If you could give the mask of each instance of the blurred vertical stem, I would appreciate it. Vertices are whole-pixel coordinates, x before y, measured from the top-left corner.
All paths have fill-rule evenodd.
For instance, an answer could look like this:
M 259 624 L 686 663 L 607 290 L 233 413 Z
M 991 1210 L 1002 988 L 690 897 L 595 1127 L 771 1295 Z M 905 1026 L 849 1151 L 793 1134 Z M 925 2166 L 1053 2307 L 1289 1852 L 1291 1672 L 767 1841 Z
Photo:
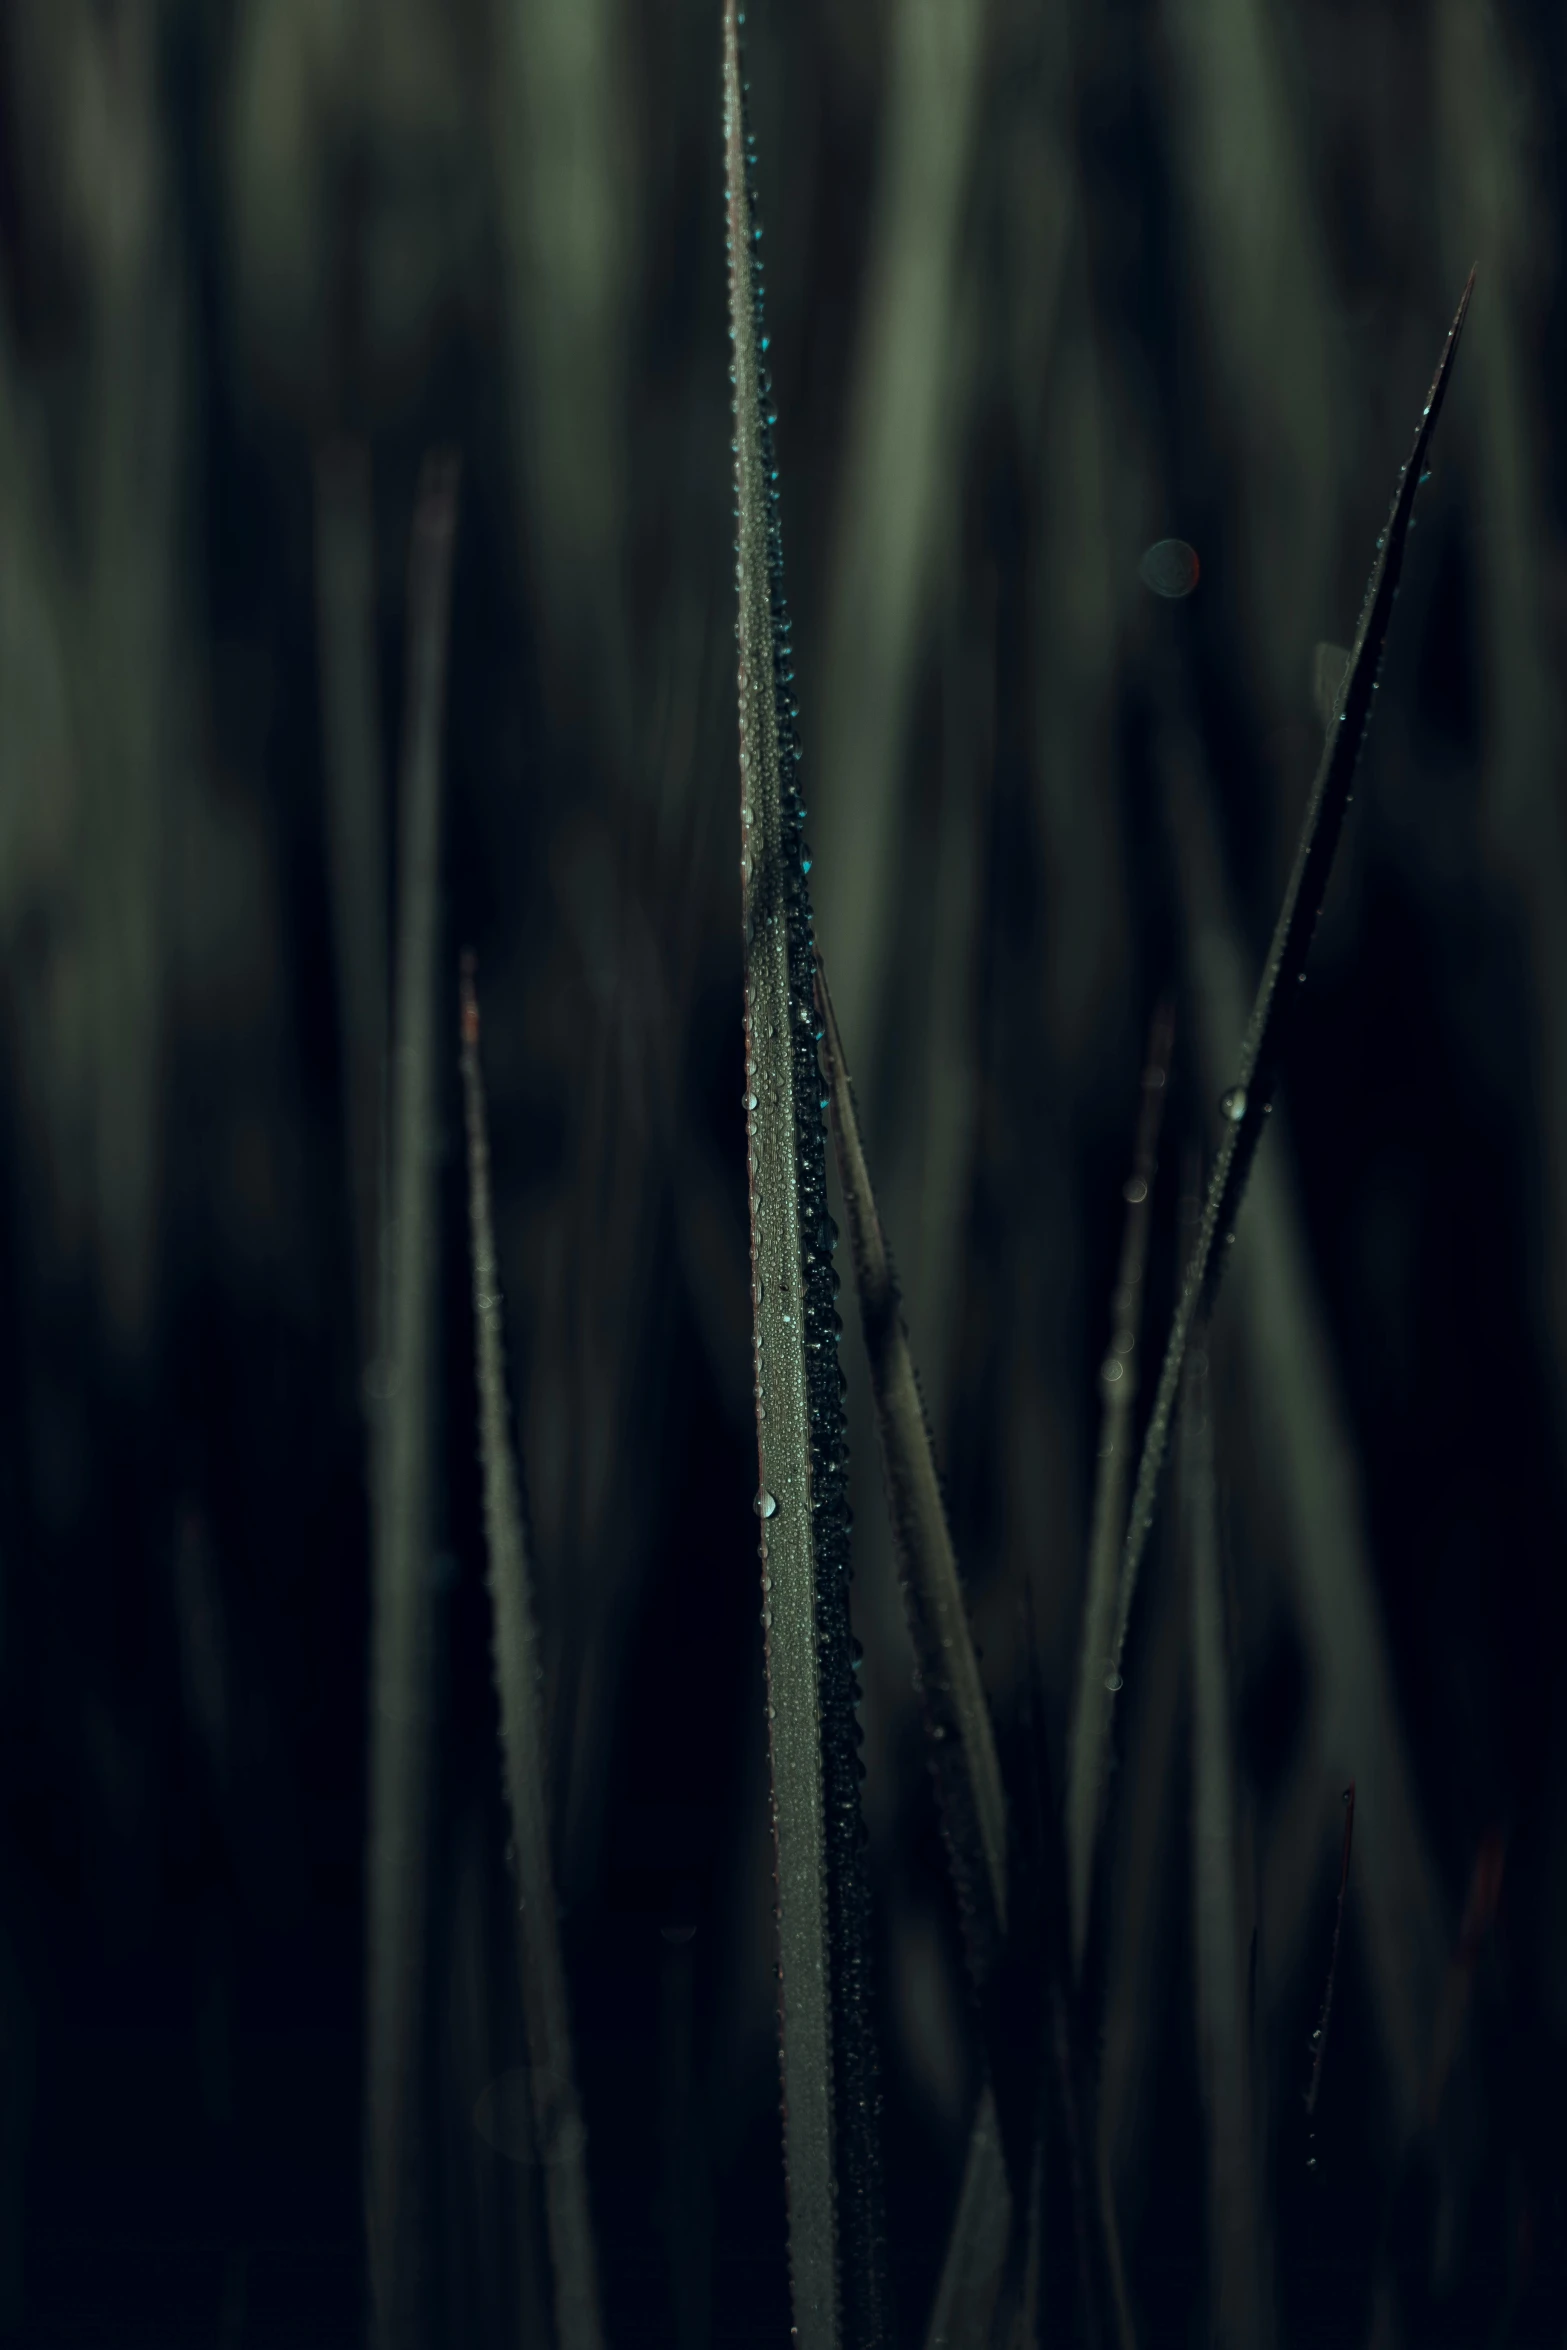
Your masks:
M 1179 1474 L 1191 1609 L 1193 1922 L 1198 2064 L 1208 2141 L 1209 2335 L 1219 2350 L 1259 2350 L 1272 2311 L 1265 2285 L 1262 2232 L 1266 2210 L 1254 2120 L 1251 2054 L 1241 1953 L 1234 1745 L 1217 1506 L 1217 1485 L 1207 1328 L 1199 1326 L 1188 1362 L 1179 1432 Z
M 599 2350 L 602 2337 L 586 2163 L 586 2143 L 572 2059 L 566 1980 L 554 1897 L 541 1713 L 541 1674 L 518 1475 L 508 1426 L 499 1273 L 493 1225 L 488 1134 L 479 1052 L 479 1016 L 470 960 L 462 977 L 461 1044 L 468 1154 L 477 1389 L 495 1671 L 500 1707 L 505 1787 L 516 1858 L 518 1959 L 529 2055 L 535 2135 L 545 2169 L 546 2208 L 554 2275 L 557 2350 Z
M 329 865 L 336 939 L 340 1029 L 356 1259 L 360 1367 L 372 1392 L 385 1386 L 380 1359 L 386 1341 L 381 1244 L 386 1202 L 387 963 L 385 797 L 376 639 L 374 522 L 369 453 L 358 444 L 334 444 L 318 453 L 315 476 L 317 622 Z
M 1479 624 L 1486 677 L 1483 824 L 1491 848 L 1522 911 L 1534 977 L 1529 1062 L 1541 1165 L 1535 1192 L 1542 1353 L 1553 1359 L 1558 1423 L 1567 1435 L 1567 818 L 1561 788 L 1564 735 L 1559 629 L 1552 619 L 1554 549 L 1540 486 L 1549 473 L 1552 430 L 1533 390 L 1548 307 L 1556 218 L 1548 203 L 1543 78 L 1511 53 L 1507 18 L 1480 0 L 1443 0 L 1433 14 L 1433 56 L 1444 222 L 1449 254 L 1481 252 L 1487 296 L 1473 363 L 1471 517 L 1480 577 Z
M 435 997 L 442 739 L 458 467 L 454 456 L 438 455 L 425 462 L 414 519 L 409 574 L 408 675 L 401 800 L 391 1203 L 389 1381 L 375 1549 L 370 1733 L 366 2145 L 370 2268 L 379 2350 L 406 2350 L 420 2338 L 421 2229 L 416 2158 L 425 1969 L 436 1250 L 435 1217 Z
M 1142 1080 L 1142 1100 L 1132 1170 L 1122 1191 L 1126 1209 L 1118 1273 L 1111 1304 L 1110 1346 L 1101 1368 L 1102 1406 L 1088 1573 L 1071 1741 L 1067 1801 L 1068 1897 L 1073 1977 L 1081 1975 L 1087 1931 L 1090 1875 L 1101 1792 L 1095 1768 L 1101 1757 L 1093 1733 L 1102 1665 L 1113 1627 L 1117 1576 L 1132 1455 L 1138 1337 L 1152 1218 L 1152 1194 L 1173 1037 L 1173 1010 L 1167 1001 L 1158 1008 L 1150 1031 Z
M 846 1464 L 826 1182 L 810 901 L 800 826 L 793 675 L 783 590 L 772 410 L 736 0 L 724 7 L 723 102 L 737 498 L 738 682 L 748 1128 L 763 1605 L 776 1864 L 781 2059 L 791 2275 L 798 2350 L 871 2350 L 885 2335 L 877 2067 L 868 2014 L 869 1921 L 863 1862 L 851 1631 Z
M 832 954 L 841 1017 L 870 1057 L 879 1051 L 882 993 L 893 947 L 896 805 L 937 525 L 943 511 L 954 412 L 965 377 L 958 334 L 959 252 L 980 81 L 983 11 L 977 0 L 896 0 L 891 22 L 891 72 L 831 561 L 822 702 L 822 775 L 817 829 L 822 856 L 821 929 Z

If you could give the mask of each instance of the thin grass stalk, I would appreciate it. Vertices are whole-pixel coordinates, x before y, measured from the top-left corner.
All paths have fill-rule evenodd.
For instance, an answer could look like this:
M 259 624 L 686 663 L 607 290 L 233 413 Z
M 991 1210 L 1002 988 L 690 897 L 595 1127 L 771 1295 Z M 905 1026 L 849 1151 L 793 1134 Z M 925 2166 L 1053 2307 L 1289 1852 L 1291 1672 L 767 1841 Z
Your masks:
M 1352 1780 L 1343 1793 L 1344 1821 L 1339 1879 L 1328 1967 L 1318 2022 L 1312 2033 L 1312 2067 L 1304 2101 L 1307 2118 L 1314 2118 L 1319 2097 L 1333 2003 L 1352 1852 L 1355 1811 L 1355 1784 Z
M 1192 1706 L 1192 1835 L 1194 1966 L 1199 2070 L 1208 2143 L 1209 2335 L 1219 2350 L 1256 2350 L 1268 2316 L 1262 2248 L 1263 2198 L 1259 2191 L 1251 2054 L 1241 1957 L 1236 1798 L 1223 1582 L 1219 1552 L 1215 1453 L 1206 1334 L 1200 1327 L 1188 1357 L 1179 1431 L 1181 1500 L 1191 1608 Z
M 1103 1790 L 1095 1775 L 1105 1756 L 1094 1736 L 1099 1663 L 1111 1638 L 1132 1451 L 1137 1378 L 1136 1349 L 1151 1232 L 1153 1184 L 1173 1037 L 1173 1007 L 1166 1001 L 1154 1012 L 1143 1073 L 1142 1098 L 1132 1169 L 1123 1191 L 1127 1209 L 1115 1289 L 1111 1298 L 1111 1342 L 1101 1370 L 1102 1415 L 1091 1523 L 1090 1557 L 1069 1755 L 1066 1823 L 1071 1960 L 1074 1979 L 1081 1978 L 1086 1943 L 1094 1834 Z
M 434 1027 L 442 745 L 451 573 L 459 474 L 455 457 L 427 459 L 415 513 L 410 564 L 408 677 L 402 784 L 391 1232 L 391 1373 L 374 1562 L 369 1791 L 367 2049 L 367 2176 L 369 2255 L 377 2342 L 386 2350 L 402 2350 L 417 2339 L 421 2263 L 414 2143 L 425 1983 L 432 1481 L 436 1266 L 435 1220 Z
M 477 1382 L 484 1513 L 505 1791 L 512 1831 L 518 1894 L 517 1955 L 528 2051 L 535 2136 L 544 2170 L 558 2350 L 600 2350 L 602 2334 L 586 2160 L 586 2134 L 575 2082 L 565 1970 L 560 1941 L 551 1862 L 542 1711 L 542 1677 L 519 1481 L 508 1421 L 499 1269 L 494 1234 L 487 1118 L 479 1051 L 479 1016 L 471 958 L 465 958 L 461 979 L 461 1064 L 467 1139 Z
M 330 879 L 332 893 L 355 1257 L 356 1302 L 360 1361 L 372 1399 L 385 1380 L 375 1374 L 386 1341 L 381 1243 L 386 1207 L 385 1170 L 388 994 L 384 790 L 375 616 L 374 523 L 369 455 L 360 444 L 338 444 L 319 452 L 315 472 L 315 558 L 319 671 Z
M 846 1462 L 826 1183 L 811 921 L 779 525 L 751 144 L 746 127 L 737 0 L 728 0 L 723 17 L 723 98 L 736 463 L 740 762 L 748 1132 L 764 1635 L 777 1895 L 781 2064 L 791 2280 L 798 2350 L 872 2350 L 886 2332 L 877 2070 L 868 2014 L 868 1901 L 863 1868 L 849 1582 Z
M 902 1313 L 900 1292 L 866 1165 L 854 1093 L 825 971 L 818 955 L 816 975 L 833 1140 L 848 1223 L 855 1280 L 878 1429 L 884 1484 L 942 1830 L 953 1877 L 970 1974 L 977 1994 L 983 1995 L 1007 1932 L 1007 1828 L 1000 1765 L 935 1466 L 933 1445 Z
M 1284 1560 L 1292 1576 L 1291 1605 L 1311 1662 L 1313 1722 L 1295 1796 L 1283 1802 L 1270 1841 L 1269 1884 L 1282 1888 L 1290 1909 L 1265 1900 L 1270 1974 L 1281 1986 L 1291 1974 L 1323 1827 L 1322 1782 L 1354 1770 L 1363 1793 L 1361 1903 L 1381 2032 L 1391 2060 L 1398 2133 L 1413 2125 L 1442 1960 L 1438 1881 L 1400 1728 L 1392 1672 L 1376 1603 L 1374 1569 L 1353 1446 L 1313 1285 L 1286 1153 L 1276 1144 L 1257 1166 L 1249 1196 L 1248 1237 L 1235 1269 L 1238 1335 L 1289 1531 Z M 1211 798 L 1195 743 L 1171 726 L 1160 751 L 1192 978 L 1198 1063 L 1210 1092 L 1219 1088 L 1245 1016 L 1243 958 L 1227 899 Z
M 1197 1315 L 1210 1308 L 1228 1252 L 1249 1171 L 1273 1100 L 1377 685 L 1416 494 L 1466 318 L 1475 278 L 1471 271 L 1446 339 L 1378 548 L 1350 658 L 1305 814 L 1298 848 L 1241 1052 L 1236 1080 L 1224 1097 L 1224 1128 L 1192 1257 L 1184 1276 L 1142 1451 L 1122 1549 L 1114 1637 L 1105 1659 L 1104 1694 L 1096 1708 L 1096 1744 L 1107 1750 L 1138 1571 L 1153 1519 L 1190 1333 Z M 1095 1774 L 1103 1786 L 1102 1758 Z
M 833 1142 L 846 1215 L 892 1538 L 942 1835 L 952 1876 L 971 1987 L 993 2039 L 996 2021 L 988 2002 L 1008 1933 L 1008 1842 L 1004 1792 L 997 1750 L 937 1475 L 932 1438 L 907 1337 L 897 1281 L 866 1164 L 854 1091 L 822 959 L 816 957 L 816 994 Z M 1004 2127 L 994 2075 L 987 2078 L 973 2123 L 964 2179 L 928 2333 L 976 2347 L 997 2328 L 1010 2335 L 1024 2281 L 1015 2225 L 1030 2215 L 1013 2127 L 1020 2100 L 1001 2082 L 1008 2119 Z M 984 2145 L 993 2128 L 1001 2156 L 999 2176 L 992 2176 Z M 987 2198 L 980 2200 L 975 2181 L 988 2180 Z

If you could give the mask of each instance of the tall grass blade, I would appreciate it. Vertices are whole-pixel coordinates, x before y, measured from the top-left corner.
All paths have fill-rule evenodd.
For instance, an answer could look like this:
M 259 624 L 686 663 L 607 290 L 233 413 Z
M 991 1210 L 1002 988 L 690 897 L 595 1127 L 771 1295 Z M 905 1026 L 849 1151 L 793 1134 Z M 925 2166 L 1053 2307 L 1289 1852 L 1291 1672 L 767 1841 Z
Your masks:
M 1196 1246 L 1183 1281 L 1139 1464 L 1122 1552 L 1114 1636 L 1105 1660 L 1105 1697 L 1097 1707 L 1099 1743 L 1109 1743 L 1112 1698 L 1122 1683 L 1121 1667 L 1139 1567 L 1151 1526 L 1190 1333 L 1196 1316 L 1210 1305 L 1233 1234 L 1246 1180 L 1273 1097 L 1377 685 L 1415 497 L 1475 283 L 1472 271 L 1446 339 L 1378 550 L 1350 657 L 1304 818 L 1298 848 L 1242 1049 L 1236 1081 L 1224 1097 L 1224 1132 L 1212 1173 Z
M 339 1008 L 356 1255 L 355 1272 L 361 1370 L 369 1374 L 385 1345 L 381 1245 L 385 1200 L 387 1038 L 387 870 L 382 749 L 375 624 L 374 528 L 369 453 L 359 444 L 327 447 L 317 457 L 315 479 L 317 628 L 330 878 L 337 952 Z
M 1264 2200 L 1261 2194 L 1238 1892 L 1238 1831 L 1224 1595 L 1219 1552 L 1214 1436 L 1205 1335 L 1201 1330 L 1188 1356 L 1179 1430 L 1179 1476 L 1191 1606 L 1193 1923 L 1199 2069 L 1208 2139 L 1209 2337 L 1222 2350 L 1253 2350 L 1262 2341 L 1269 2311 L 1262 2252 Z
M 519 1971 L 529 2058 L 535 2135 L 544 2168 L 558 2350 L 599 2350 L 602 2339 L 586 2162 L 586 2137 L 575 2083 L 565 1974 L 555 1905 L 545 1775 L 541 1668 L 519 1484 L 508 1424 L 499 1272 L 493 1224 L 487 1118 L 479 1051 L 479 1017 L 471 958 L 465 958 L 461 986 L 461 1064 L 467 1137 L 476 1359 L 485 1527 L 505 1786 L 516 1860 Z
M 728 0 L 723 21 L 724 126 L 736 463 L 740 761 L 748 1126 L 763 1603 L 777 1895 L 781 2066 L 792 2295 L 798 2350 L 869 2350 L 885 2336 L 878 2082 L 867 2009 L 868 1901 L 863 1868 L 849 1582 L 846 1459 L 826 1184 L 811 922 L 776 489 L 759 245 L 741 74 L 739 8 Z
M 941 1825 L 954 1881 L 969 1968 L 976 1991 L 983 1995 L 1007 1932 L 1007 1831 L 1000 1765 L 936 1470 L 931 1434 L 903 1319 L 900 1294 L 866 1165 L 853 1088 L 820 955 L 816 974 L 833 1139 L 846 1212 L 897 1567 L 908 1621 Z
M 411 555 L 407 703 L 402 776 L 392 1179 L 390 1381 L 374 1565 L 369 1790 L 367 2050 L 367 2176 L 369 2251 L 377 2340 L 384 2350 L 402 2350 L 417 2338 L 420 2268 L 414 2144 L 424 1983 L 427 1856 L 431 1484 L 436 1270 L 435 1233 L 434 1035 L 441 747 L 458 468 L 454 457 L 427 459 L 415 514 Z
M 959 2199 L 925 2337 L 925 2350 L 978 2350 L 990 2340 L 1012 2227 L 1012 2199 L 992 2085 L 985 2080 L 970 2135 Z
M 1265 1908 L 1270 1977 L 1287 1981 L 1308 1920 L 1305 1897 L 1315 1877 L 1324 1780 L 1355 1774 L 1362 1794 L 1360 1901 L 1382 2034 L 1391 2062 L 1397 2136 L 1413 2126 L 1442 1966 L 1439 1881 L 1421 1817 L 1377 1604 L 1364 1501 L 1328 1338 L 1311 1281 L 1287 1155 L 1276 1142 L 1256 1166 L 1248 1198 L 1248 1237 L 1235 1269 L 1238 1336 L 1288 1534 L 1283 1559 L 1292 1580 L 1290 1602 L 1311 1665 L 1312 1718 L 1293 1798 L 1285 1798 L 1269 1840 Z M 1210 792 L 1194 742 L 1172 725 L 1160 751 L 1191 971 L 1198 1064 L 1209 1091 L 1218 1092 L 1246 1018 L 1243 955 L 1227 900 Z
M 1094 1837 L 1102 1789 L 1094 1774 L 1104 1757 L 1095 1734 L 1101 1666 L 1111 1635 L 1131 1460 L 1136 1390 L 1136 1351 L 1151 1230 L 1153 1184 L 1173 1038 L 1173 1007 L 1166 1001 L 1157 1008 L 1150 1030 L 1132 1172 L 1123 1190 L 1127 1211 L 1111 1315 L 1111 1342 L 1101 1370 L 1102 1416 L 1092 1513 L 1088 1580 L 1069 1755 L 1066 1826 L 1071 1960 L 1074 1978 L 1081 1976 L 1086 1942 Z

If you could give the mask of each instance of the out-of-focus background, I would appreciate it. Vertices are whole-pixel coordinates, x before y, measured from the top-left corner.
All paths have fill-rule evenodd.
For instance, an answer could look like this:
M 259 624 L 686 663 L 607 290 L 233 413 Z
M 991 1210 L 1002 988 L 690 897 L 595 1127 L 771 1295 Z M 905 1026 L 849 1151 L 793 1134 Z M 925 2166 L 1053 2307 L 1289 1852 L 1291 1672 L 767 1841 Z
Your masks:
M 443 822 L 442 1533 L 426 2079 L 422 2123 L 433 2344 L 543 2338 L 476 1477 L 455 1039 L 459 948 L 479 956 L 514 1397 L 529 1486 L 548 1683 L 558 1865 L 607 2322 L 615 2349 L 784 2339 L 787 2324 L 749 1371 L 731 519 L 717 16 L 711 0 L 12 0 L 0 11 L 0 2330 L 25 2343 L 353 2344 L 363 2337 L 361 2071 L 369 1520 L 364 1496 L 377 1084 L 364 1081 L 391 900 L 406 570 L 418 467 L 434 445 L 463 459 Z M 1210 1141 L 1323 732 L 1318 678 L 1348 642 L 1398 466 L 1473 261 L 1474 307 L 1425 487 L 1358 791 L 1305 992 L 1299 1048 L 1247 1205 L 1213 1342 L 1229 1636 L 1227 1706 L 1256 1926 L 1268 2159 L 1266 2283 L 1281 2343 L 1560 2344 L 1567 2330 L 1567 566 L 1559 14 L 1514 0 L 754 0 L 747 31 L 818 921 L 998 1710 L 1015 1706 L 1029 1590 L 1057 1777 L 1075 1671 L 1104 1354 L 1145 1033 L 1167 989 L 1178 1003 L 1145 1352 L 1167 1316 L 1185 1154 Z M 1207 2340 L 1211 2245 L 1193 1924 L 1190 1612 L 1177 1546 L 1156 1547 L 1127 1661 L 1103 1898 L 1095 1913 L 1103 2157 L 1115 2185 L 1141 2342 Z M 846 1297 L 892 2267 L 900 2338 L 920 2338 L 979 2079 Z M 1358 1788 L 1344 1944 L 1309 2171 L 1302 2096 L 1332 1929 L 1342 1786 Z M 1201 575 L 1178 601 L 1139 572 L 1151 545 L 1179 538 Z

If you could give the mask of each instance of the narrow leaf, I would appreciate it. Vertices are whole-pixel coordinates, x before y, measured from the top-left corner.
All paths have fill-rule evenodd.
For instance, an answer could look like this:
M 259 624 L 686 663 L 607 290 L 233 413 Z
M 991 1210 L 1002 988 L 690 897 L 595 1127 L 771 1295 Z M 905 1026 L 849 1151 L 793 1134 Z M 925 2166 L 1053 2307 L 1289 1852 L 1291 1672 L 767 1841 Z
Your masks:
M 402 782 L 391 1234 L 391 1381 L 375 1528 L 369 1788 L 367 2055 L 367 2147 L 370 2267 L 381 2350 L 400 2350 L 417 2339 L 420 2242 L 414 2152 L 424 1988 L 428 1786 L 431 1496 L 436 1264 L 435 1238 L 434 1027 L 442 725 L 458 475 L 455 458 L 427 459 L 415 514 L 410 565 L 408 678 Z
M 1111 1637 L 1133 1441 L 1137 1343 L 1151 1230 L 1153 1184 L 1173 1037 L 1173 1007 L 1166 1001 L 1154 1012 L 1143 1073 L 1142 1096 L 1132 1171 L 1122 1191 L 1127 1210 L 1111 1317 L 1110 1344 L 1101 1369 L 1102 1417 L 1092 1514 L 1088 1578 L 1070 1744 L 1066 1819 L 1072 1972 L 1075 1979 L 1081 1976 L 1086 1942 L 1094 1839 L 1102 1792 L 1098 1774 L 1105 1752 L 1097 1734 L 1102 1661 Z
M 1210 1306 L 1234 1230 L 1249 1168 L 1272 1102 L 1377 686 L 1416 493 L 1474 288 L 1471 271 L 1444 346 L 1378 550 L 1345 676 L 1303 821 L 1301 837 L 1242 1050 L 1236 1081 L 1224 1097 L 1224 1131 L 1210 1182 L 1198 1239 L 1182 1285 L 1139 1465 L 1122 1553 L 1115 1631 L 1106 1660 L 1105 1693 L 1112 1696 L 1121 1683 L 1121 1666 L 1140 1562 L 1153 1519 L 1190 1330 L 1198 1312 Z M 1098 1709 L 1101 1739 L 1108 1742 L 1111 1707 L 1102 1701 Z
M 763 1604 L 777 1896 L 781 2065 L 792 2294 L 798 2350 L 868 2350 L 885 2336 L 878 2081 L 868 2014 L 869 1931 L 858 1786 L 860 1746 L 850 1624 L 846 1453 L 828 1217 L 810 905 L 801 830 L 789 626 L 784 601 L 759 246 L 745 115 L 736 0 L 727 0 L 723 23 L 724 125 L 736 461 L 739 708 L 748 1126 Z
M 529 2059 L 535 2141 L 543 2161 L 558 2350 L 598 2350 L 602 2340 L 586 2162 L 586 2137 L 575 2083 L 565 1976 L 554 1896 L 545 1782 L 541 1671 L 518 1475 L 508 1424 L 500 1284 L 493 1224 L 487 1118 L 479 1049 L 479 1016 L 470 957 L 464 959 L 461 987 L 461 1064 L 467 1136 L 477 1383 L 485 1528 L 505 1787 L 515 1855 L 518 1898 L 517 1951 Z
M 1006 1934 L 1006 1817 L 996 1746 L 937 1476 L 932 1440 L 902 1314 L 900 1294 L 867 1169 L 853 1088 L 820 955 L 816 975 L 834 1146 L 846 1211 L 894 1548 L 911 1640 L 941 1825 L 954 1880 L 970 1973 L 977 1993 L 983 1994 Z

